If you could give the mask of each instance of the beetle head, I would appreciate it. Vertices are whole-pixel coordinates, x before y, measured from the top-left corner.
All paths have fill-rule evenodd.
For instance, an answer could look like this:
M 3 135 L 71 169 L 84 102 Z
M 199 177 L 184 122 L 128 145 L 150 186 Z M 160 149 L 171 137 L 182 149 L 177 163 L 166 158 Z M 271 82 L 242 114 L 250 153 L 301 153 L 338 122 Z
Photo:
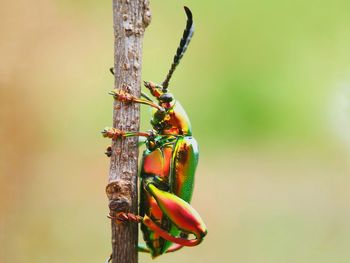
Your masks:
M 166 109 L 171 108 L 174 104 L 174 96 L 170 93 L 168 93 L 166 89 L 165 89 L 160 85 L 156 84 L 152 82 L 146 82 L 145 80 L 144 84 L 146 88 L 148 88 L 153 96 L 156 97 L 159 102 L 159 105 Z
M 170 93 L 163 93 L 158 99 L 158 100 L 160 104 L 163 108 L 167 109 L 171 108 L 174 104 L 174 96 Z

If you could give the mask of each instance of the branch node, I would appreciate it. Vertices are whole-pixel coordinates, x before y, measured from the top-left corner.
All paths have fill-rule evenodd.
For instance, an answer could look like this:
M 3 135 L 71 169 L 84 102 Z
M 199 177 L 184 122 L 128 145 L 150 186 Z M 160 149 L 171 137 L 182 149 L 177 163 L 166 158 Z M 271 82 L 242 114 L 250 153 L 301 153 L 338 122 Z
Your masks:
M 145 29 L 151 22 L 152 17 L 150 9 L 150 4 L 149 0 L 144 0 L 144 1 L 143 5 L 144 3 L 143 22 Z
M 115 200 L 126 200 L 130 205 L 131 196 L 130 198 L 131 186 L 130 182 L 128 182 L 123 180 L 119 180 L 117 181 L 113 181 L 109 183 L 106 187 L 106 192 L 107 196 L 110 201 Z

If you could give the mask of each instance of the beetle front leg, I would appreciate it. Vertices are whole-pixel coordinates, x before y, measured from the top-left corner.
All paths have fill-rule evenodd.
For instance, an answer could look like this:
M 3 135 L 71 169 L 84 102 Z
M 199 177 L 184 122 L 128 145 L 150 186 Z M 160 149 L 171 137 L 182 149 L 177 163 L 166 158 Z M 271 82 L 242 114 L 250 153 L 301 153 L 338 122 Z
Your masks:
M 150 97 L 142 91 L 141 92 L 141 96 L 143 97 L 150 102 L 153 102 L 154 103 Z M 109 70 L 113 76 L 115 74 L 114 72 L 114 68 L 112 67 L 110 68 L 109 69 Z M 113 95 L 115 94 L 111 93 L 109 94 Z M 147 83 L 149 82 L 144 82 Z
M 163 108 L 154 102 L 149 99 L 146 99 L 138 98 L 135 96 L 123 90 L 119 89 L 120 90 L 116 89 L 108 93 L 110 94 L 115 98 L 113 99 L 117 100 L 121 102 L 130 103 L 138 103 L 148 105 L 155 108 L 159 110 L 164 110 Z

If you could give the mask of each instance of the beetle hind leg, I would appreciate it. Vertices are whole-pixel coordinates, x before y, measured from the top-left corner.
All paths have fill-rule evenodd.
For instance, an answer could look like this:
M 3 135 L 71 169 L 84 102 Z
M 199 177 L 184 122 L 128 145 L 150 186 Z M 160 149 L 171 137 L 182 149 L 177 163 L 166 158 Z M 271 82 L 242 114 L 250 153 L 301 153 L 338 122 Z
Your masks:
M 166 253 L 176 252 L 177 251 L 184 247 L 185 246 L 176 243 L 175 242 L 172 246 L 167 249 Z
M 141 223 L 143 219 L 144 218 L 138 215 L 132 214 L 134 213 L 118 212 L 116 216 L 112 216 L 111 214 L 107 216 L 108 218 L 116 220 L 118 223 L 125 222 L 132 222 Z
M 164 214 L 176 225 L 178 229 L 185 233 L 194 234 L 196 238 L 190 240 L 186 238 L 173 236 L 169 233 L 163 229 L 150 218 L 146 214 L 141 222 L 146 225 L 146 226 L 163 238 L 171 242 L 178 244 L 182 246 L 194 246 L 199 244 L 203 239 L 207 233 L 207 230 L 205 225 L 201 218 L 194 208 L 188 203 L 174 194 L 159 189 L 152 183 L 146 184 L 146 189 L 155 199 L 158 205 Z
M 131 213 L 121 212 L 117 213 L 114 217 L 110 216 L 111 219 L 115 219 L 118 222 L 131 222 L 142 223 L 161 237 L 171 242 L 184 246 L 195 246 L 201 243 L 207 233 L 207 230 L 205 225 L 201 218 L 194 208 L 188 203 L 174 194 L 158 189 L 151 181 L 145 184 L 145 188 L 156 201 L 161 210 L 171 221 L 175 226 L 185 234 L 179 237 L 175 236 L 163 229 L 147 215 L 143 217 Z M 186 238 L 186 234 L 193 234 L 196 238 L 190 240 Z M 174 250 L 178 248 L 179 249 L 181 247 L 175 247 Z

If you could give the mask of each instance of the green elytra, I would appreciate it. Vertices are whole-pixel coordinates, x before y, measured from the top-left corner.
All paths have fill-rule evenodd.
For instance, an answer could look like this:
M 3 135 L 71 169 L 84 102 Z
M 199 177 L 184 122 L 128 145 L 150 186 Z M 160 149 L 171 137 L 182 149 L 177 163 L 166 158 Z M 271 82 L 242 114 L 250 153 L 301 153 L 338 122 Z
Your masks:
M 193 35 L 194 29 L 190 8 L 184 7 L 187 17 L 187 24 L 170 69 L 162 85 L 157 85 L 151 82 L 144 82 L 145 86 L 158 101 L 154 102 L 149 96 L 142 92 L 142 98 L 138 98 L 122 90 L 115 90 L 110 93 L 116 100 L 127 103 L 137 103 L 149 105 L 153 108 L 151 123 L 153 130 L 146 132 L 122 131 L 115 128 L 105 128 L 102 133 L 104 137 L 116 139 L 134 136 L 145 138 L 143 142 L 146 147 L 142 156 L 140 175 L 140 193 L 139 216 L 119 211 L 113 219 L 124 222 L 133 221 L 141 223 L 141 228 L 146 245 L 139 245 L 139 251 L 150 253 L 153 258 L 168 252 L 173 252 L 185 246 L 194 246 L 200 244 L 207 232 L 206 227 L 200 216 L 190 204 L 193 192 L 195 171 L 198 163 L 198 148 L 196 140 L 192 136 L 191 123 L 184 109 L 168 90 L 169 82 L 176 67 L 184 54 Z M 106 153 L 109 157 L 112 153 L 110 146 Z M 196 238 L 188 240 L 189 234 L 193 234 Z

